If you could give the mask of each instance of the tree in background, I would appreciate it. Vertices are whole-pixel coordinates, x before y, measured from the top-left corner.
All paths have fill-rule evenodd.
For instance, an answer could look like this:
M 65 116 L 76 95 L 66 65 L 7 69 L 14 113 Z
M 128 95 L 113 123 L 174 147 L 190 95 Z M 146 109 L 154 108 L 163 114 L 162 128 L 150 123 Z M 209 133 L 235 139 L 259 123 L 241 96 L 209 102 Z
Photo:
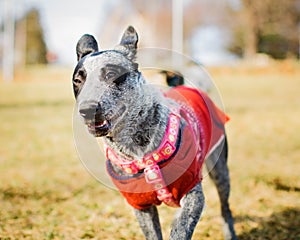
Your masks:
M 39 13 L 37 9 L 33 8 L 28 11 L 24 17 L 17 21 L 16 26 L 16 44 L 17 52 L 19 52 L 20 57 L 19 62 L 23 64 L 29 65 L 36 64 L 47 64 L 47 49 L 44 37 L 43 29 L 40 22 L 40 18 Z
M 289 57 L 297 57 L 299 53 L 299 42 L 300 4 L 300 0 L 231 0 L 223 1 L 195 0 L 184 3 L 184 28 L 185 50 L 189 50 L 189 40 L 196 29 L 202 26 L 216 26 L 226 29 L 233 32 L 232 43 L 228 50 L 244 58 L 251 58 L 255 57 L 257 53 L 265 53 L 276 59 L 283 59 Z M 145 3 L 137 0 L 127 0 L 127 4 L 137 9 L 149 25 L 151 25 L 155 33 L 155 41 L 162 47 L 171 47 L 171 27 L 172 21 L 171 17 L 172 1 L 160 1 L 156 0 Z
M 288 57 L 295 57 L 298 55 L 299 41 L 299 31 L 300 1 L 298 0 L 248 0 L 241 0 L 242 6 L 235 14 L 236 17 L 241 20 L 235 28 L 235 41 L 231 48 L 232 51 L 241 55 L 247 58 L 253 58 L 257 52 L 261 53 L 265 53 L 277 59 L 282 59 Z

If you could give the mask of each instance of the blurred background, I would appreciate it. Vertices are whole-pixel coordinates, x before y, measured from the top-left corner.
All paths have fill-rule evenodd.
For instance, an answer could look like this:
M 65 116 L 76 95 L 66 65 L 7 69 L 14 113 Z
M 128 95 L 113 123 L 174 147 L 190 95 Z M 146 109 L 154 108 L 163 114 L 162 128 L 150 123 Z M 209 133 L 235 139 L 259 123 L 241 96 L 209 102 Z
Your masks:
M 266 239 L 300 239 L 300 160 L 300 95 L 300 0 L 153 0 L 149 1 L 135 0 L 0 0 L 0 239 L 144 239 L 132 212 L 118 192 L 107 188 L 95 180 L 84 168 L 80 162 L 74 145 L 72 123 L 74 101 L 71 79 L 76 60 L 75 48 L 78 39 L 85 33 L 93 34 L 98 40 L 101 49 L 112 48 L 117 45 L 124 30 L 129 25 L 133 25 L 139 33 L 139 48 L 152 47 L 169 49 L 193 58 L 197 63 L 205 65 L 221 94 L 226 111 L 231 119 L 227 125 L 227 131 L 230 149 L 229 153 L 232 187 L 230 200 L 235 220 L 235 226 L 239 239 L 249 240 Z M 204 177 L 203 183 L 207 202 L 202 218 L 195 231 L 194 239 L 222 239 L 221 223 L 217 193 L 209 179 Z M 175 209 L 160 206 L 163 235 L 167 239 Z
M 101 48 L 112 48 L 118 42 L 123 30 L 129 25 L 135 26 L 140 34 L 140 47 L 155 47 L 172 49 L 185 54 L 206 65 L 224 65 L 232 64 L 241 59 L 254 59 L 257 64 L 265 64 L 272 59 L 299 59 L 300 43 L 300 0 L 262 0 L 225 0 L 221 1 L 195 0 L 154 1 L 148 2 L 137 0 L 118 0 L 106 1 L 88 0 L 85 4 L 68 0 L 61 1 L 31 0 L 1 0 L 0 31 L 0 66 L 7 69 L 12 62 L 17 68 L 37 64 L 46 64 L 75 65 L 75 45 L 80 36 L 86 33 L 94 34 L 99 40 Z

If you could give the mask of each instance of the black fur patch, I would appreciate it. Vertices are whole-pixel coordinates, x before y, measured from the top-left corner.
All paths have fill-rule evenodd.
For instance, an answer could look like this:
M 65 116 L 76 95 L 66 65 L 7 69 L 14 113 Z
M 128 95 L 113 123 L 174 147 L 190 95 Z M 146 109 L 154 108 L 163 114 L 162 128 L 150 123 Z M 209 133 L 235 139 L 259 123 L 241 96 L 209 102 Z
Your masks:
M 129 70 L 121 66 L 112 64 L 107 64 L 105 67 L 101 68 L 100 73 L 100 79 L 103 80 L 112 82 L 117 85 L 124 83 L 129 73 Z
M 79 61 L 86 56 L 92 53 L 97 52 L 98 52 L 98 45 L 96 40 L 92 35 L 86 34 L 79 39 L 79 40 L 76 47 L 77 59 Z
M 85 61 L 80 61 L 77 65 L 74 71 L 72 79 L 73 86 L 73 90 L 75 97 L 77 97 L 80 91 L 86 80 L 87 74 L 85 68 L 83 66 L 83 62 Z

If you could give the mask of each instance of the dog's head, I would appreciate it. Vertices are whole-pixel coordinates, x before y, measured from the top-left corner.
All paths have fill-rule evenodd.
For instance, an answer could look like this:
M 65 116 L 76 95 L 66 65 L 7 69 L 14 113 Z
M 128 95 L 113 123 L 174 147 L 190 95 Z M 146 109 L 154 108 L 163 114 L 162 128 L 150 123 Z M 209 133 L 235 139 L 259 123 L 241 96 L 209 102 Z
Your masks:
M 138 36 L 134 28 L 129 26 L 123 34 L 120 44 L 116 46 L 114 50 L 109 50 L 99 51 L 97 42 L 93 36 L 87 34 L 81 37 L 77 44 L 76 48 L 78 63 L 73 74 L 73 88 L 76 99 L 79 112 L 83 118 L 90 132 L 96 137 L 107 136 L 111 132 L 114 127 L 120 120 L 126 111 L 131 111 L 128 108 L 138 97 L 140 93 L 140 86 L 144 83 L 138 71 L 138 65 L 135 61 L 135 57 L 137 49 Z

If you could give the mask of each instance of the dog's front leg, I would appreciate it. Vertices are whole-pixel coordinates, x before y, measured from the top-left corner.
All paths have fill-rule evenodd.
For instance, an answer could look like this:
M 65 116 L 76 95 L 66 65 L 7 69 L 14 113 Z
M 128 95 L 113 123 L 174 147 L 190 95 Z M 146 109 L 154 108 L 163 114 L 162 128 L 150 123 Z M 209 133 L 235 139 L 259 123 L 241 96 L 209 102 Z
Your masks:
M 204 205 L 205 200 L 204 195 L 202 191 L 202 186 L 199 182 L 192 190 L 188 192 L 181 202 L 182 206 L 178 215 L 175 219 L 173 223 L 170 238 L 172 240 L 186 240 L 191 239 L 192 235 L 197 224 L 200 218 Z
M 147 240 L 162 240 L 162 236 L 161 229 L 158 212 L 156 206 L 152 206 L 149 208 L 144 210 L 140 210 L 134 209 L 134 211 L 140 226 Z

